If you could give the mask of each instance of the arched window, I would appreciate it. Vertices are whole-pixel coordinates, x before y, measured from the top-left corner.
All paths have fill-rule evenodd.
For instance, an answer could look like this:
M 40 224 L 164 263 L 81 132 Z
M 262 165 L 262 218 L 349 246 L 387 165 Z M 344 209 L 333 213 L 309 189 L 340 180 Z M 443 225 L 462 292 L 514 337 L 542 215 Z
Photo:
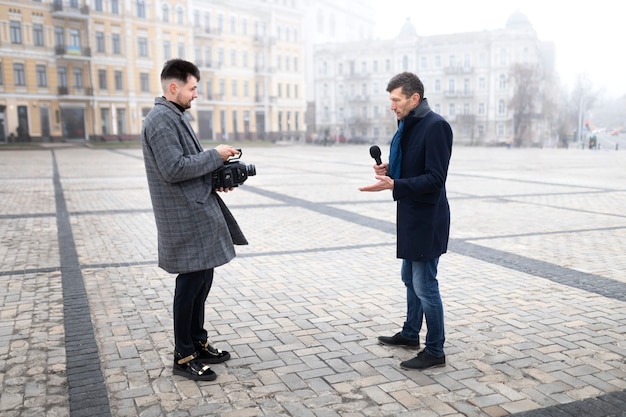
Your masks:
M 167 4 L 163 4 L 162 7 L 162 15 L 161 17 L 163 22 L 169 22 L 169 16 L 170 12 L 169 7 Z

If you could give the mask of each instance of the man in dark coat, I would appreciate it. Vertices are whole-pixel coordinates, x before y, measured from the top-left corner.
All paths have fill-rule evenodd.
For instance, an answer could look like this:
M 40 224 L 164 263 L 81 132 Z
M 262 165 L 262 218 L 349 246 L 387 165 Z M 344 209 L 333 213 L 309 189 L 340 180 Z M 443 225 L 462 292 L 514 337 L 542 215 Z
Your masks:
M 173 308 L 175 347 L 173 373 L 195 380 L 214 380 L 217 376 L 206 363 L 222 363 L 230 358 L 230 353 L 212 347 L 207 340 L 208 333 L 204 328 L 205 302 L 211 287 L 215 267 L 228 263 L 235 255 L 234 244 L 248 244 L 232 215 L 216 192 L 212 183 L 212 172 L 222 166 L 227 159 L 238 154 L 237 150 L 228 145 L 220 145 L 213 149 L 203 150 L 186 116 L 185 112 L 197 96 L 197 84 L 200 78 L 199 70 L 194 64 L 180 59 L 166 62 L 161 74 L 163 97 L 156 97 L 154 107 L 145 118 L 142 130 L 142 145 L 147 177 L 158 234 L 158 265 L 169 273 L 177 274 Z
M 437 279 L 437 268 L 440 255 L 447 251 L 450 225 L 450 212 L 445 186 L 452 147 L 453 135 L 449 123 L 442 117 L 431 110 L 424 95 L 424 87 L 420 79 L 412 73 L 405 72 L 397 75 L 391 79 L 387 87 L 391 102 L 391 110 L 395 112 L 399 123 L 391 145 L 389 162 L 373 166 L 378 182 L 359 189 L 363 191 L 392 190 L 393 199 L 397 202 L 397 257 L 402 259 L 401 277 L 407 289 L 407 317 L 401 331 L 392 336 L 380 336 L 378 341 L 387 345 L 408 347 L 414 349 L 419 349 L 419 333 L 425 316 L 427 329 L 424 348 L 415 358 L 401 363 L 402 368 L 413 369 L 424 369 L 445 365 L 444 343 L 445 339 L 443 307 Z

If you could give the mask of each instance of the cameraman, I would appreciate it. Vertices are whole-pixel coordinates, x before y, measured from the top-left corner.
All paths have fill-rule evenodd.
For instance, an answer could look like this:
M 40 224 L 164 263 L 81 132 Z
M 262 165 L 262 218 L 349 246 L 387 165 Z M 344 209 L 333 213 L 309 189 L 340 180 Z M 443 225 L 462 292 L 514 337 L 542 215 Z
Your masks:
M 209 344 L 204 326 L 205 302 L 212 285 L 214 268 L 227 263 L 235 257 L 234 244 L 245 245 L 247 241 L 234 218 L 213 187 L 211 173 L 222 166 L 227 159 L 238 154 L 237 149 L 223 144 L 204 152 L 184 112 L 191 107 L 191 103 L 197 96 L 197 84 L 200 79 L 199 69 L 192 63 L 179 59 L 173 59 L 165 63 L 161 73 L 162 97 L 155 98 L 155 105 L 145 118 L 142 130 L 142 146 L 147 177 L 158 234 L 158 265 L 169 273 L 177 274 L 173 304 L 173 312 L 175 347 L 173 373 L 193 380 L 210 381 L 217 377 L 207 364 L 221 363 L 231 358 L 229 353 L 215 348 Z M 224 192 L 233 190 L 220 188 Z

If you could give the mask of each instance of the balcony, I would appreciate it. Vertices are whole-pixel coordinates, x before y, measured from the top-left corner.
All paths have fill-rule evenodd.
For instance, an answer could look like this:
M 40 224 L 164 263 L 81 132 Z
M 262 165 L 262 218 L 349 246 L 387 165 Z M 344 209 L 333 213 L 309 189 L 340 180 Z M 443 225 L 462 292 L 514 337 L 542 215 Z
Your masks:
M 69 90 L 67 86 L 59 86 L 58 89 L 58 95 L 67 95 L 69 94 Z
M 62 56 L 68 59 L 74 58 L 79 59 L 87 58 L 91 57 L 91 49 L 88 47 L 73 46 L 61 45 L 55 45 L 55 54 L 58 56 Z
M 58 17 L 76 18 L 83 19 L 88 19 L 89 15 L 89 6 L 85 5 L 79 5 L 77 1 L 71 1 L 65 3 L 59 0 L 55 0 L 52 4 L 52 12 L 53 16 Z

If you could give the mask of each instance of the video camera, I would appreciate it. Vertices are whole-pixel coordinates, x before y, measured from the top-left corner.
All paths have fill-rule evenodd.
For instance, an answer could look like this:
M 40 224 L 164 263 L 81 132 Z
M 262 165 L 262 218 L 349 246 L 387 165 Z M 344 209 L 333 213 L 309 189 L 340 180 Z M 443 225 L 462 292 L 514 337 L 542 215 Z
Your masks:
M 239 160 L 242 154 L 242 149 L 236 149 L 239 153 L 238 156 L 229 158 L 223 165 L 212 173 L 213 187 L 217 189 L 222 188 L 226 189 L 234 187 L 244 183 L 249 176 L 256 176 L 256 169 L 254 164 L 245 164 Z

